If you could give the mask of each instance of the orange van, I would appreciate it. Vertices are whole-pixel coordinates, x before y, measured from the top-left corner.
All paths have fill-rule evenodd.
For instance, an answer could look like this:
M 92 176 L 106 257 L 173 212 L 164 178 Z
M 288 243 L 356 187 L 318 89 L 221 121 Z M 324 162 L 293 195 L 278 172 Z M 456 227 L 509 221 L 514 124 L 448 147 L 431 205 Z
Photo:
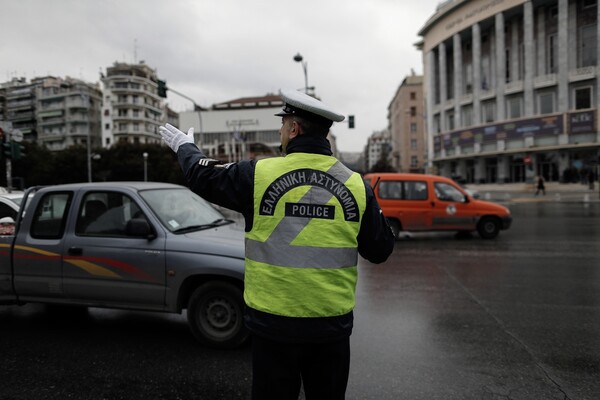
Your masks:
M 498 204 L 473 198 L 453 180 L 441 176 L 422 174 L 398 173 L 369 173 L 364 176 L 364 180 L 373 187 L 377 199 L 397 239 L 400 231 L 446 231 L 469 232 L 477 231 L 482 238 L 489 239 L 495 238 L 501 230 L 509 229 L 512 219 L 511 214 L 508 208 Z

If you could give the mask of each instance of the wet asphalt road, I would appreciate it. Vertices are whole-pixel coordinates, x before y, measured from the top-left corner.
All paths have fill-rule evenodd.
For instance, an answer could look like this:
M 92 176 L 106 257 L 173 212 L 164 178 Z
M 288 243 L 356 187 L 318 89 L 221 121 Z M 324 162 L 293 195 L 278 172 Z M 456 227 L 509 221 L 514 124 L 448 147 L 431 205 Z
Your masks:
M 397 242 L 393 256 L 382 266 L 361 261 L 354 334 L 352 338 L 352 365 L 346 399 L 600 399 L 600 204 L 517 202 L 509 205 L 514 215 L 514 225 L 495 240 L 485 241 L 476 236 L 457 239 L 452 233 L 420 234 Z M 21 399 L 249 399 L 251 371 L 249 346 L 233 351 L 210 350 L 195 343 L 182 316 L 93 309 L 88 311 L 56 309 L 33 304 L 22 307 L 0 307 L 0 400 Z

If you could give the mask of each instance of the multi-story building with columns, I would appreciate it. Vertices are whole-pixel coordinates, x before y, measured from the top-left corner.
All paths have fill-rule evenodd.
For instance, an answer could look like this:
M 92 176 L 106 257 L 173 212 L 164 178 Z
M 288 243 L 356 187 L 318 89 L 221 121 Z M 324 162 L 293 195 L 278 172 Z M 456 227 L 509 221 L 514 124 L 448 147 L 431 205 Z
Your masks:
M 441 4 L 419 32 L 422 40 L 417 46 L 423 51 L 429 163 L 432 169 L 445 176 L 458 176 L 475 183 L 529 182 L 540 173 L 547 181 L 576 181 L 596 168 L 600 152 L 600 134 L 598 130 L 598 108 L 600 104 L 600 78 L 599 61 L 600 11 L 596 0 L 449 0 Z

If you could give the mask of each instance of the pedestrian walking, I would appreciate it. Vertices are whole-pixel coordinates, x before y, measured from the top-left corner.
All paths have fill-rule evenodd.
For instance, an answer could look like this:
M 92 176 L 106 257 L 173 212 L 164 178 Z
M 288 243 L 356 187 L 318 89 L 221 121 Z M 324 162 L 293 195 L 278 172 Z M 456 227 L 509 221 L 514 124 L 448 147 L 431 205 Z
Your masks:
M 537 189 L 535 195 L 536 196 L 541 192 L 542 192 L 542 196 L 546 194 L 545 189 L 545 182 L 543 177 L 541 176 L 543 175 L 539 175 L 537 178 Z
M 393 251 L 394 238 L 370 187 L 364 183 L 360 175 L 350 170 L 332 155 L 330 144 L 326 137 L 333 122 L 341 122 L 345 117 L 318 100 L 296 90 L 280 92 L 285 107 L 277 116 L 281 117 L 280 140 L 284 156 L 226 164 L 206 157 L 193 142 L 193 128 L 186 134 L 170 124 L 160 128 L 160 134 L 177 156 L 190 188 L 208 201 L 242 213 L 245 220 L 245 324 L 252 334 L 252 399 L 296 400 L 303 384 L 306 399 L 344 399 L 349 374 L 350 354 L 350 337 L 353 325 L 358 254 L 373 263 L 383 263 Z

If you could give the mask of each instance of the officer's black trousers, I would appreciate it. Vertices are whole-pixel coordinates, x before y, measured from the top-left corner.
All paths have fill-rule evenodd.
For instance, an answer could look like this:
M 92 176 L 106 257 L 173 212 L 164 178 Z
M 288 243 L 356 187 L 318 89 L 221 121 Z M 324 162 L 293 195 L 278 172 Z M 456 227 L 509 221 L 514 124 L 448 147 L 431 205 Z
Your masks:
M 303 383 L 306 400 L 344 400 L 348 379 L 350 359 L 350 348 L 349 337 L 337 342 L 311 344 L 303 343 L 289 343 L 277 342 L 256 336 L 252 337 L 253 373 L 252 400 L 297 400 Z

